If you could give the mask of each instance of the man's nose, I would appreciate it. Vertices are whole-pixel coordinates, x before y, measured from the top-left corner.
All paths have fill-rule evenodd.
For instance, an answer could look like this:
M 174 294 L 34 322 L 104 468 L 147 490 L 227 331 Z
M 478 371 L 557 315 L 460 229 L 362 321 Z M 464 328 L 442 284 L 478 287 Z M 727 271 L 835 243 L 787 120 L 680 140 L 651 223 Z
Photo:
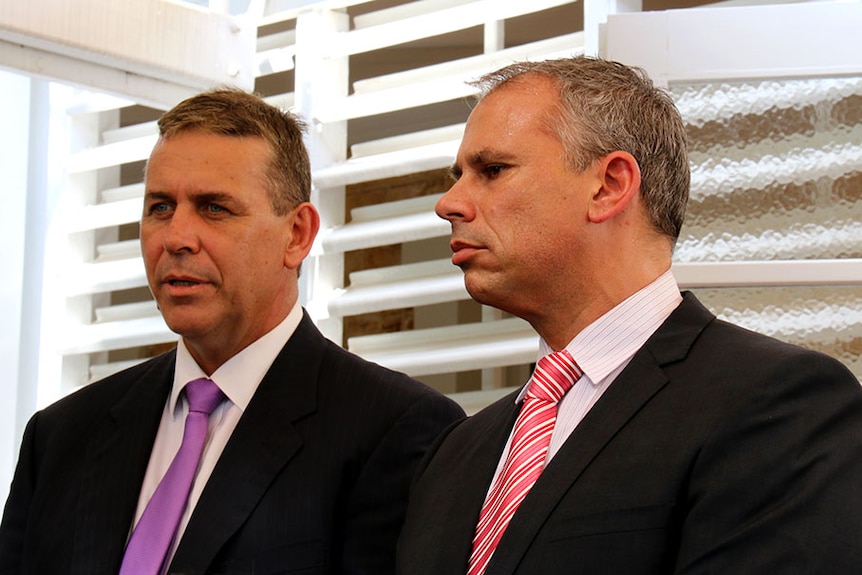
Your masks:
M 176 254 L 183 252 L 196 253 L 200 247 L 200 239 L 198 234 L 199 218 L 193 209 L 181 207 L 177 207 L 163 231 L 163 244 L 164 248 L 167 252 Z
M 450 188 L 438 201 L 435 206 L 435 213 L 441 218 L 452 222 L 458 220 L 468 221 L 474 217 L 474 209 L 468 201 L 465 192 L 465 186 L 462 178 L 455 182 Z

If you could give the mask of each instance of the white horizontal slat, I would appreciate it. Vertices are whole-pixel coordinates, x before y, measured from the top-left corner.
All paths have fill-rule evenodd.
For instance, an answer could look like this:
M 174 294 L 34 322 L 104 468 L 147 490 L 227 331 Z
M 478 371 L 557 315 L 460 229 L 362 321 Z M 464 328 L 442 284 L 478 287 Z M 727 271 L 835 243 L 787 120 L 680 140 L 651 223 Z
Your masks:
M 294 106 L 295 94 L 291 92 L 292 93 L 285 93 L 266 97 L 264 101 L 282 110 L 291 110 Z
M 449 224 L 438 218 L 435 214 L 430 213 L 413 214 L 390 219 L 382 222 L 363 222 L 355 224 L 349 224 L 333 229 L 323 236 L 322 241 L 323 248 L 327 252 L 342 252 L 407 242 L 443 236 L 449 233 Z
M 104 144 L 108 144 L 145 137 L 152 137 L 158 135 L 158 130 L 157 121 L 151 121 L 129 125 L 113 129 L 103 131 L 101 136 Z
M 862 74 L 862 36 L 858 32 L 862 14 L 862 3 L 852 2 L 805 2 L 768 6 L 720 7 L 610 14 L 605 27 L 605 57 L 645 68 L 653 79 L 660 83 L 716 81 L 745 78 L 833 76 L 852 76 Z M 816 42 L 803 42 L 800 38 L 817 38 Z
M 256 49 L 258 56 L 270 50 L 277 50 L 295 45 L 296 39 L 296 33 L 295 29 L 289 29 L 261 36 L 259 35 L 257 39 Z
M 292 29 L 257 37 L 257 51 L 255 56 L 256 68 L 255 75 L 259 76 L 291 70 L 294 68 L 294 57 L 296 53 L 296 31 Z
M 476 94 L 476 89 L 466 83 L 475 77 L 469 73 L 455 75 L 392 88 L 382 92 L 349 95 L 324 110 L 315 109 L 314 116 L 320 122 L 329 123 L 383 114 L 395 111 L 409 109 L 457 99 L 466 99 Z
M 416 83 L 434 81 L 451 76 L 472 80 L 487 72 L 517 61 L 528 60 L 540 60 L 555 57 L 571 56 L 583 53 L 584 47 L 584 32 L 575 32 L 564 35 L 520 45 L 497 51 L 375 77 L 359 80 L 353 83 L 354 94 L 366 94 L 384 91 Z
M 348 349 L 370 360 L 415 376 L 524 364 L 534 362 L 537 350 L 537 336 L 526 322 L 516 318 L 504 320 L 414 331 L 356 337 L 348 341 Z M 732 314 L 726 318 L 758 331 L 787 338 L 797 338 L 812 341 L 818 340 L 816 333 L 823 333 L 824 343 L 834 341 L 836 328 L 839 332 L 843 326 L 862 324 L 862 309 L 847 304 L 838 306 L 822 306 L 814 310 L 801 310 L 788 316 L 783 309 L 771 314 L 747 311 Z M 674 269 L 682 278 L 681 287 L 701 287 L 702 282 L 686 280 L 685 275 L 699 270 Z M 809 281 L 773 283 L 768 277 L 760 285 L 798 285 Z M 858 285 L 859 280 L 857 272 L 851 272 L 853 284 Z M 836 272 L 828 280 L 841 281 L 841 274 Z M 721 277 L 708 286 L 722 285 Z M 787 269 L 796 264 L 802 262 L 787 262 Z M 715 270 L 732 265 L 714 265 Z M 859 261 L 854 261 L 843 267 L 851 267 Z M 724 281 L 723 285 L 741 285 Z M 752 272 L 752 277 L 756 278 L 760 272 Z
M 258 77 L 293 70 L 295 66 L 294 58 L 296 54 L 296 49 L 292 46 L 282 48 L 268 51 L 257 56 L 256 62 L 255 75 Z
M 526 364 L 535 362 L 537 350 L 537 335 L 527 323 L 516 318 L 481 323 L 351 338 L 348 342 L 349 350 L 379 364 L 416 376 Z M 723 314 L 724 318 L 763 333 L 787 338 L 814 342 L 821 339 L 816 335 L 822 333 L 824 343 L 834 342 L 835 336 L 846 325 L 859 325 L 862 321 L 862 309 L 849 304 L 838 306 L 823 306 L 814 310 L 799 310 L 793 314 L 788 314 L 783 310 L 777 310 L 772 314 L 746 312 Z
M 65 108 L 66 113 L 73 116 L 115 110 L 131 106 L 136 102 L 123 98 L 119 98 L 108 94 L 103 94 L 92 92 L 86 92 L 82 91 L 77 94 L 77 98 Z
M 101 200 L 105 203 L 130 199 L 139 199 L 144 197 L 145 186 L 142 182 L 132 184 L 106 189 L 101 192 Z
M 149 301 L 121 304 L 97 308 L 95 311 L 96 322 L 99 323 L 124 321 L 141 318 L 159 316 L 159 311 L 154 299 Z
M 65 220 L 68 232 L 76 232 L 92 230 L 135 222 L 140 220 L 143 203 L 141 198 L 137 198 L 86 206 L 82 207 Z
M 324 232 L 321 238 L 321 244 L 325 253 L 342 252 L 443 236 L 449 233 L 449 223 L 437 217 L 433 210 L 433 205 L 440 195 L 418 198 L 385 204 L 390 210 L 405 207 L 404 212 L 392 212 L 400 215 L 376 219 L 370 217 L 378 206 L 374 206 L 370 209 L 353 210 L 358 216 L 357 221 L 333 228 Z
M 98 323 L 73 327 L 65 330 L 63 339 L 59 344 L 59 352 L 63 354 L 72 354 L 91 353 L 143 346 L 173 341 L 178 336 L 169 330 L 160 315 L 145 317 L 118 322 Z
M 424 15 L 432 12 L 459 5 L 473 0 L 418 0 L 403 4 L 366 13 L 355 16 L 353 20 L 354 26 L 357 29 L 367 28 L 398 21 L 411 17 Z
M 675 276 L 681 288 L 730 287 L 828 285 L 862 285 L 862 259 L 833 259 L 827 260 L 704 262 L 674 263 L 672 267 Z
M 329 310 L 332 315 L 345 316 L 391 309 L 395 309 L 468 299 L 461 271 L 448 260 L 438 260 L 396 267 L 400 274 L 385 278 L 381 277 L 379 281 L 364 283 L 360 272 L 351 274 L 351 286 L 344 289 L 342 293 L 329 302 Z M 380 268 L 370 271 L 381 272 Z
M 422 196 L 372 205 L 359 207 L 351 209 L 351 219 L 353 223 L 365 222 L 385 220 L 393 217 L 433 212 L 435 206 L 437 202 L 442 196 L 442 194 L 432 194 L 430 195 Z
M 529 2 L 492 0 L 478 0 L 416 16 L 411 16 L 379 25 L 336 34 L 329 46 L 328 57 L 342 57 L 384 48 L 485 24 L 491 17 L 495 20 L 503 20 L 571 3 L 571 0 L 533 0 Z
M 453 146 L 453 150 L 457 148 L 457 143 L 461 140 L 465 127 L 465 123 L 453 124 L 455 125 L 446 126 L 373 140 L 353 144 L 350 149 L 352 159 L 355 159 L 427 146 L 435 144 L 445 144 Z
M 149 135 L 128 140 L 120 141 L 96 147 L 85 149 L 71 155 L 67 167 L 68 173 L 77 173 L 115 166 L 126 163 L 147 160 L 157 140 L 157 135 Z
M 139 239 L 135 239 L 101 244 L 97 246 L 97 263 L 112 260 L 137 258 L 139 261 L 141 257 L 141 248 Z
M 469 299 L 461 272 L 447 258 L 414 264 L 379 268 L 350 274 L 351 285 L 340 292 L 329 304 L 330 314 L 344 316 Z M 681 289 L 731 287 L 760 287 L 838 285 L 862 285 L 862 259 L 827 260 L 673 263 L 673 271 Z
M 351 272 L 349 275 L 351 287 L 358 287 L 367 288 L 400 281 L 419 279 L 423 277 L 436 277 L 458 271 L 451 263 L 449 259 L 437 259 L 402 265 L 373 268 Z
M 321 122 L 332 122 L 387 113 L 462 98 L 467 98 L 475 94 L 477 90 L 467 83 L 485 73 L 518 60 L 529 59 L 537 60 L 582 54 L 584 50 L 583 33 L 574 33 L 564 37 L 545 40 L 492 53 L 462 59 L 357 82 L 354 86 L 355 92 L 324 111 L 315 111 L 315 115 Z
M 363 182 L 402 176 L 418 172 L 449 167 L 453 163 L 459 144 L 459 140 L 448 141 L 395 151 L 382 153 L 371 156 L 355 158 L 314 171 L 313 176 L 314 185 L 319 189 L 333 188 Z
M 265 6 L 262 15 L 256 20 L 259 27 L 266 26 L 277 23 L 295 19 L 302 12 L 312 9 L 339 10 L 339 9 L 370 2 L 371 0 L 323 0 L 315 1 L 281 0 L 265 0 Z
M 468 324 L 407 332 L 356 337 L 348 339 L 348 349 L 370 360 L 393 369 L 415 376 L 525 364 L 535 361 L 538 347 L 538 337 L 527 323 L 517 317 L 498 321 Z
M 64 278 L 63 291 L 67 297 L 143 287 L 147 285 L 146 277 L 143 263 L 140 257 L 100 263 L 84 263 L 70 268 Z

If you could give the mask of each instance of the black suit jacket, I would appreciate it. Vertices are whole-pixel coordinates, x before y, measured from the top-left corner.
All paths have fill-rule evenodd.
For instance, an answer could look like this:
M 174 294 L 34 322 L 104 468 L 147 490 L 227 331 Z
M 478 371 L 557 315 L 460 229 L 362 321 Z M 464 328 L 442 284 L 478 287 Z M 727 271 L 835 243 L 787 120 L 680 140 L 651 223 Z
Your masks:
M 171 565 L 170 573 L 194 574 L 343 573 L 376 575 L 393 571 L 395 542 L 402 522 L 410 478 L 426 449 L 444 427 L 464 414 L 452 401 L 407 377 L 362 360 L 325 339 L 306 315 L 267 373 L 237 425 L 201 495 Z M 4 574 L 117 574 L 152 446 L 172 381 L 176 354 L 172 352 L 91 385 L 36 414 L 28 424 L 0 531 L 0 572 Z
M 718 321 L 689 293 L 681 305 L 645 344 L 555 455 L 515 514 L 486 570 L 487 575 L 533 575 L 577 573 L 581 575 L 702 574 L 793 574 L 856 575 L 862 572 L 862 389 L 851 373 L 836 360 Z M 473 534 L 486 492 L 517 414 L 514 393 L 456 426 L 430 450 L 414 487 L 398 552 L 398 572 L 402 575 L 463 575 L 467 568 Z

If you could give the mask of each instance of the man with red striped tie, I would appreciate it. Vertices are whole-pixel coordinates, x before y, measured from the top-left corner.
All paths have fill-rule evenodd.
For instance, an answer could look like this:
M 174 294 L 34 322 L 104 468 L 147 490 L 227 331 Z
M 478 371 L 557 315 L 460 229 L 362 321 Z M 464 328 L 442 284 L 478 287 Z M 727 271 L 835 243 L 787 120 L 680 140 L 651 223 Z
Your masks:
M 638 69 L 594 58 L 582 57 L 535 63 L 517 63 L 483 77 L 477 84 L 483 91 L 469 119 L 452 173 L 456 182 L 437 204 L 436 213 L 451 223 L 452 263 L 463 269 L 467 290 L 475 300 L 526 319 L 540 336 L 537 368 L 527 385 L 449 430 L 424 459 L 413 487 L 398 552 L 399 575 L 481 575 L 814 574 L 859 574 L 862 556 L 862 386 L 839 361 L 720 321 L 690 293 L 680 293 L 670 267 L 690 191 L 685 128 L 672 99 Z

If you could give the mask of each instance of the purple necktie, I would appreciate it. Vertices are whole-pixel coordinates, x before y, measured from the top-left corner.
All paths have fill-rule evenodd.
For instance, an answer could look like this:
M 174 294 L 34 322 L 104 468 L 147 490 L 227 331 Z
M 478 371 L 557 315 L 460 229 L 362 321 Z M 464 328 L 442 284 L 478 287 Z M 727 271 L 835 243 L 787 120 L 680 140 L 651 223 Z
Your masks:
M 146 507 L 142 516 L 133 532 L 126 549 L 119 575 L 158 575 L 163 572 L 168 553 L 174 540 L 179 523 L 184 511 L 207 436 L 209 415 L 226 397 L 212 380 L 203 378 L 191 381 L 184 386 L 189 405 L 182 443 L 171 464 Z

